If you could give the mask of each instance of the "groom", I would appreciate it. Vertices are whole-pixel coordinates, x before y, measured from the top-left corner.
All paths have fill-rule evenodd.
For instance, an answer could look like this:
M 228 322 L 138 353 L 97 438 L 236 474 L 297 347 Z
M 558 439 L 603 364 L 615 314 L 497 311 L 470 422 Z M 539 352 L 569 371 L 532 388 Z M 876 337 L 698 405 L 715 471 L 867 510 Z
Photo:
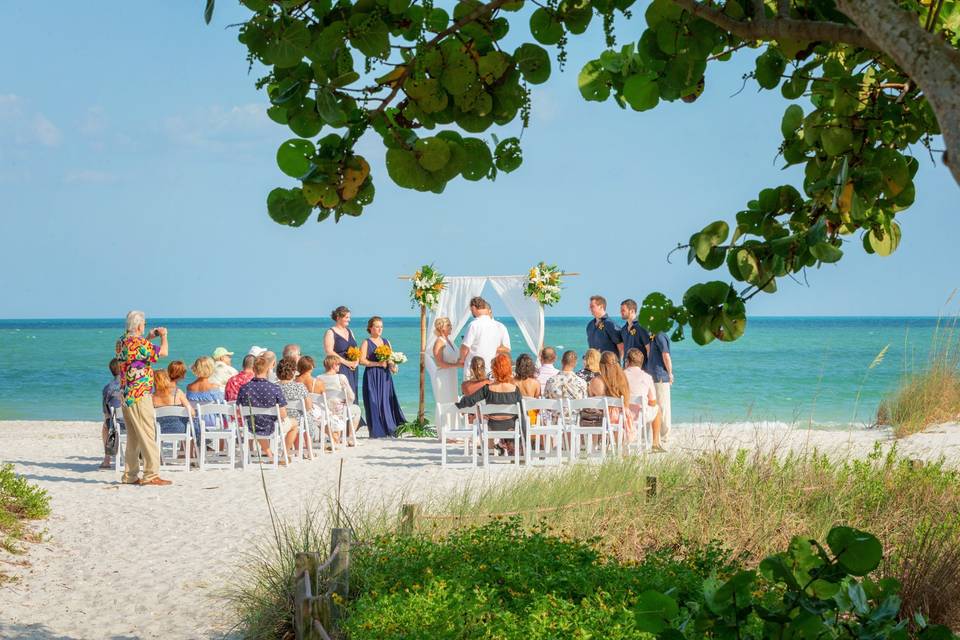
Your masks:
M 506 327 L 501 323 L 493 319 L 490 305 L 481 297 L 477 296 L 470 300 L 470 311 L 474 318 L 469 327 L 460 348 L 460 358 L 464 363 L 464 380 L 469 380 L 470 362 L 475 355 L 483 358 L 486 371 L 489 373 L 493 358 L 499 353 L 503 352 L 509 354 L 511 348 L 509 336 Z

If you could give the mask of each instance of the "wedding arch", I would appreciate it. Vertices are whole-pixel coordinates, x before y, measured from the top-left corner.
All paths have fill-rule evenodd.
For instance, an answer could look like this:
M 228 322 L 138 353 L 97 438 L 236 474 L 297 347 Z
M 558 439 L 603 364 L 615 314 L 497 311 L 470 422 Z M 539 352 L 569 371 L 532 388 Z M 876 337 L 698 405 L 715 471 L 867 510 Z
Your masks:
M 432 350 L 437 337 L 428 327 L 432 327 L 436 318 L 447 317 L 452 325 L 451 336 L 457 336 L 471 318 L 469 303 L 473 297 L 480 296 L 486 285 L 490 284 L 502 303 L 507 315 L 513 317 L 527 346 L 536 359 L 543 346 L 545 329 L 545 305 L 553 304 L 559 300 L 559 277 L 575 276 L 580 274 L 562 272 L 554 266 L 550 266 L 540 263 L 526 275 L 492 276 L 443 276 L 437 272 L 437 281 L 442 283 L 439 287 L 435 287 L 437 295 L 425 299 L 416 295 L 416 283 L 410 297 L 420 306 L 420 372 L 418 421 L 423 423 L 425 416 L 425 374 L 430 377 L 431 386 L 435 391 L 437 369 L 432 357 L 426 357 Z M 557 290 L 545 297 L 541 292 L 531 293 L 531 287 L 542 277 L 540 273 L 550 273 L 557 284 L 548 286 Z M 494 317 L 500 317 L 504 315 L 493 300 L 492 304 Z M 431 267 L 423 267 L 417 275 L 429 269 L 431 273 L 436 273 Z M 403 279 L 416 281 L 416 276 L 399 276 Z

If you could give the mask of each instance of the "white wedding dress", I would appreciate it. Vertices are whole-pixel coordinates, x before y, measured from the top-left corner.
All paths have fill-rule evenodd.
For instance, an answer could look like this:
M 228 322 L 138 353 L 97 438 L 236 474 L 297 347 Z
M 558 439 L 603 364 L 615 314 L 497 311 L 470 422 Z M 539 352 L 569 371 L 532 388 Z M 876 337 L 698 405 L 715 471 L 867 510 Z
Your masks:
M 434 379 L 434 394 L 436 403 L 453 403 L 459 399 L 460 393 L 457 374 L 459 367 L 442 368 L 437 367 Z M 443 341 L 444 347 L 441 353 L 441 358 L 445 363 L 456 365 L 459 354 L 448 338 L 436 338 Z M 431 349 L 431 358 L 434 353 Z

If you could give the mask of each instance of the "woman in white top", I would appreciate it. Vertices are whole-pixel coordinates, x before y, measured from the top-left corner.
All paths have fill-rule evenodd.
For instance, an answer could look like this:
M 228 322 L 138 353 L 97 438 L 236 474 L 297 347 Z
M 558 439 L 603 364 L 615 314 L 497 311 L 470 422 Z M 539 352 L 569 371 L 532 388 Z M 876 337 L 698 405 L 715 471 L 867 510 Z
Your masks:
M 626 354 L 627 367 L 623 370 L 630 386 L 630 400 L 629 409 L 635 423 L 642 428 L 647 424 L 651 424 L 652 434 L 652 450 L 656 452 L 666 451 L 660 442 L 661 414 L 657 405 L 653 377 L 643 369 L 645 355 L 643 350 L 632 348 Z
M 359 424 L 361 412 L 360 407 L 356 403 L 356 396 L 346 376 L 339 372 L 341 364 L 341 358 L 335 355 L 329 355 L 324 360 L 325 373 L 317 377 L 317 381 L 321 382 L 326 392 L 337 391 L 342 392 L 346 400 L 336 399 L 327 400 L 333 414 L 342 418 L 346 418 L 349 411 L 349 420 L 347 420 L 348 446 L 356 446 L 356 429 Z
M 459 352 L 455 347 L 450 337 L 453 327 L 448 317 L 440 317 L 435 320 L 434 329 L 435 338 L 432 348 L 432 354 L 437 370 L 435 381 L 434 395 L 436 403 L 455 403 L 459 398 L 459 386 L 457 372 L 459 368 L 463 366 L 463 362 L 459 357 Z

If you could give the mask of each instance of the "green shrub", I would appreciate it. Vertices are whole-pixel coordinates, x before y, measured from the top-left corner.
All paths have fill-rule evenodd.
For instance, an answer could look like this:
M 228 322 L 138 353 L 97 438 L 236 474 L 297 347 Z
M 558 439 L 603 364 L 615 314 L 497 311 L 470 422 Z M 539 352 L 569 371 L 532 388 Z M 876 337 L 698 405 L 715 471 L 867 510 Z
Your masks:
M 637 631 L 632 611 L 642 592 L 651 588 L 669 592 L 686 600 L 702 601 L 701 590 L 704 575 L 732 576 L 738 565 L 712 545 L 682 556 L 668 550 L 649 554 L 640 564 L 622 564 L 602 557 L 589 542 L 552 536 L 544 526 L 527 531 L 516 518 L 456 531 L 441 540 L 397 535 L 380 536 L 354 553 L 351 571 L 358 598 L 351 603 L 344 629 L 351 638 L 410 638 L 413 630 L 421 638 L 467 638 L 482 637 L 527 638 L 554 637 L 571 632 L 574 637 L 631 638 Z
M 14 473 L 12 464 L 0 464 L 0 546 L 10 552 L 19 552 L 16 540 L 35 539 L 23 524 L 23 520 L 32 520 L 45 518 L 50 514 L 49 497 L 45 490 L 30 484 L 26 479 Z

